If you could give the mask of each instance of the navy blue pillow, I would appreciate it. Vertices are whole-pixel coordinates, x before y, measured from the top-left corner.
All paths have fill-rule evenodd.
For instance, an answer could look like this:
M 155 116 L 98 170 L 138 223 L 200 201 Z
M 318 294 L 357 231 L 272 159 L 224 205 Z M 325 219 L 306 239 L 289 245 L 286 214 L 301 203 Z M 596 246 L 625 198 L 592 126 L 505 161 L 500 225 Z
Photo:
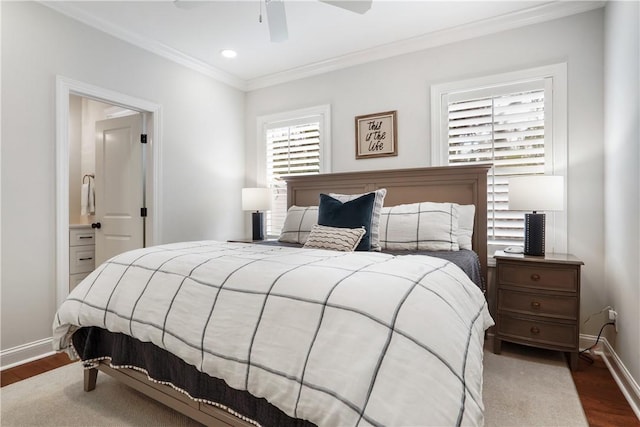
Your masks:
M 355 251 L 369 251 L 371 247 L 370 238 L 371 219 L 372 215 L 375 198 L 375 193 L 371 192 L 358 198 L 344 203 L 325 194 L 320 194 L 320 199 L 318 213 L 318 224 L 326 226 L 344 228 L 354 228 L 365 227 L 366 232 Z

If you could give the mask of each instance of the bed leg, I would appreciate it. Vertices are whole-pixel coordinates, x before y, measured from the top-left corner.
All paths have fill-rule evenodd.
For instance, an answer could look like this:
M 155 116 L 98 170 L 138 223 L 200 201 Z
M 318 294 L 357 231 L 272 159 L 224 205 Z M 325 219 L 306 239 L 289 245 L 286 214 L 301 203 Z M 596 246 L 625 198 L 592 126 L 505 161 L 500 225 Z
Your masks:
M 96 385 L 98 370 L 97 368 L 90 368 L 92 369 L 88 369 L 84 370 L 84 391 L 87 392 L 91 391 L 95 389 Z
M 502 341 L 499 339 L 494 335 L 493 349 L 493 353 L 496 354 L 501 354 L 501 347 Z

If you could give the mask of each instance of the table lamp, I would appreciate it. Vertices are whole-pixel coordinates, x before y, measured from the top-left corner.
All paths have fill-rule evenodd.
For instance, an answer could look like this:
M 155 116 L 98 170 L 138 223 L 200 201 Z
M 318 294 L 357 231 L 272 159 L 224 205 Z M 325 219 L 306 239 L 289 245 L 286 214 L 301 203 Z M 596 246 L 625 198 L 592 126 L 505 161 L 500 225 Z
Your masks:
M 242 209 L 245 211 L 254 211 L 252 214 L 252 240 L 264 240 L 264 219 L 262 211 L 270 209 L 271 203 L 271 192 L 269 188 L 242 188 Z
M 562 211 L 564 206 L 564 182 L 562 176 L 535 175 L 510 178 L 508 182 L 509 190 L 509 210 L 516 210 L 533 211 L 525 214 L 525 239 L 523 252 L 525 255 L 544 256 L 545 252 L 545 213 L 538 213 L 538 211 Z

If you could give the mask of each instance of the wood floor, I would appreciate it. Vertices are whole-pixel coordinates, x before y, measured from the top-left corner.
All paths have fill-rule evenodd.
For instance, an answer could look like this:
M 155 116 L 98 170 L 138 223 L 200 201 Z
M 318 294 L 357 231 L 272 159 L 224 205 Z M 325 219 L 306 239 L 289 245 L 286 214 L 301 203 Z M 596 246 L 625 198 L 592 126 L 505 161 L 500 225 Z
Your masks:
M 65 365 L 72 362 L 65 353 L 57 353 L 57 354 L 34 361 L 15 367 L 4 370 L 0 373 L 0 382 L 2 387 L 48 371 Z
M 592 364 L 580 358 L 577 371 L 571 373 L 590 427 L 607 427 L 611 426 L 640 427 L 640 422 L 612 377 L 604 361 L 599 357 L 595 357 Z
M 589 423 L 591 427 L 608 427 L 613 426 L 640 427 L 640 423 L 609 372 L 605 364 L 600 358 L 596 358 L 592 365 L 581 358 L 579 362 L 579 370 L 571 373 Z M 72 362 L 65 354 L 61 353 L 2 371 L 0 377 L 2 387 L 59 367 Z

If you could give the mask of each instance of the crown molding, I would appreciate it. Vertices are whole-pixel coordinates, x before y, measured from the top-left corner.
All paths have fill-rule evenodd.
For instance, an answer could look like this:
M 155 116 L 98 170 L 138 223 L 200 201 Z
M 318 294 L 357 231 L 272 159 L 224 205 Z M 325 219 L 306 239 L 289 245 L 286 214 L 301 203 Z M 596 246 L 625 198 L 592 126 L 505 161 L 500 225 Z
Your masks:
M 528 9 L 470 23 L 434 32 L 338 57 L 273 74 L 248 80 L 246 87 L 247 91 L 255 90 L 350 67 L 448 44 L 495 33 L 520 27 L 552 20 L 604 7 L 606 0 L 601 1 L 555 1 Z
M 246 80 L 221 70 L 193 57 L 156 41 L 144 37 L 79 10 L 73 6 L 73 2 L 40 2 L 45 6 L 115 37 L 243 91 L 251 91 L 322 74 L 358 65 L 448 44 L 516 28 L 552 20 L 604 7 L 606 0 L 595 1 L 554 1 L 528 9 L 470 23 L 387 44 L 268 75 Z
M 246 91 L 246 81 L 175 49 L 157 41 L 142 36 L 73 7 L 73 2 L 40 1 L 41 4 L 55 11 L 124 41 L 155 54 L 166 59 L 210 77 L 216 80 L 241 90 Z

